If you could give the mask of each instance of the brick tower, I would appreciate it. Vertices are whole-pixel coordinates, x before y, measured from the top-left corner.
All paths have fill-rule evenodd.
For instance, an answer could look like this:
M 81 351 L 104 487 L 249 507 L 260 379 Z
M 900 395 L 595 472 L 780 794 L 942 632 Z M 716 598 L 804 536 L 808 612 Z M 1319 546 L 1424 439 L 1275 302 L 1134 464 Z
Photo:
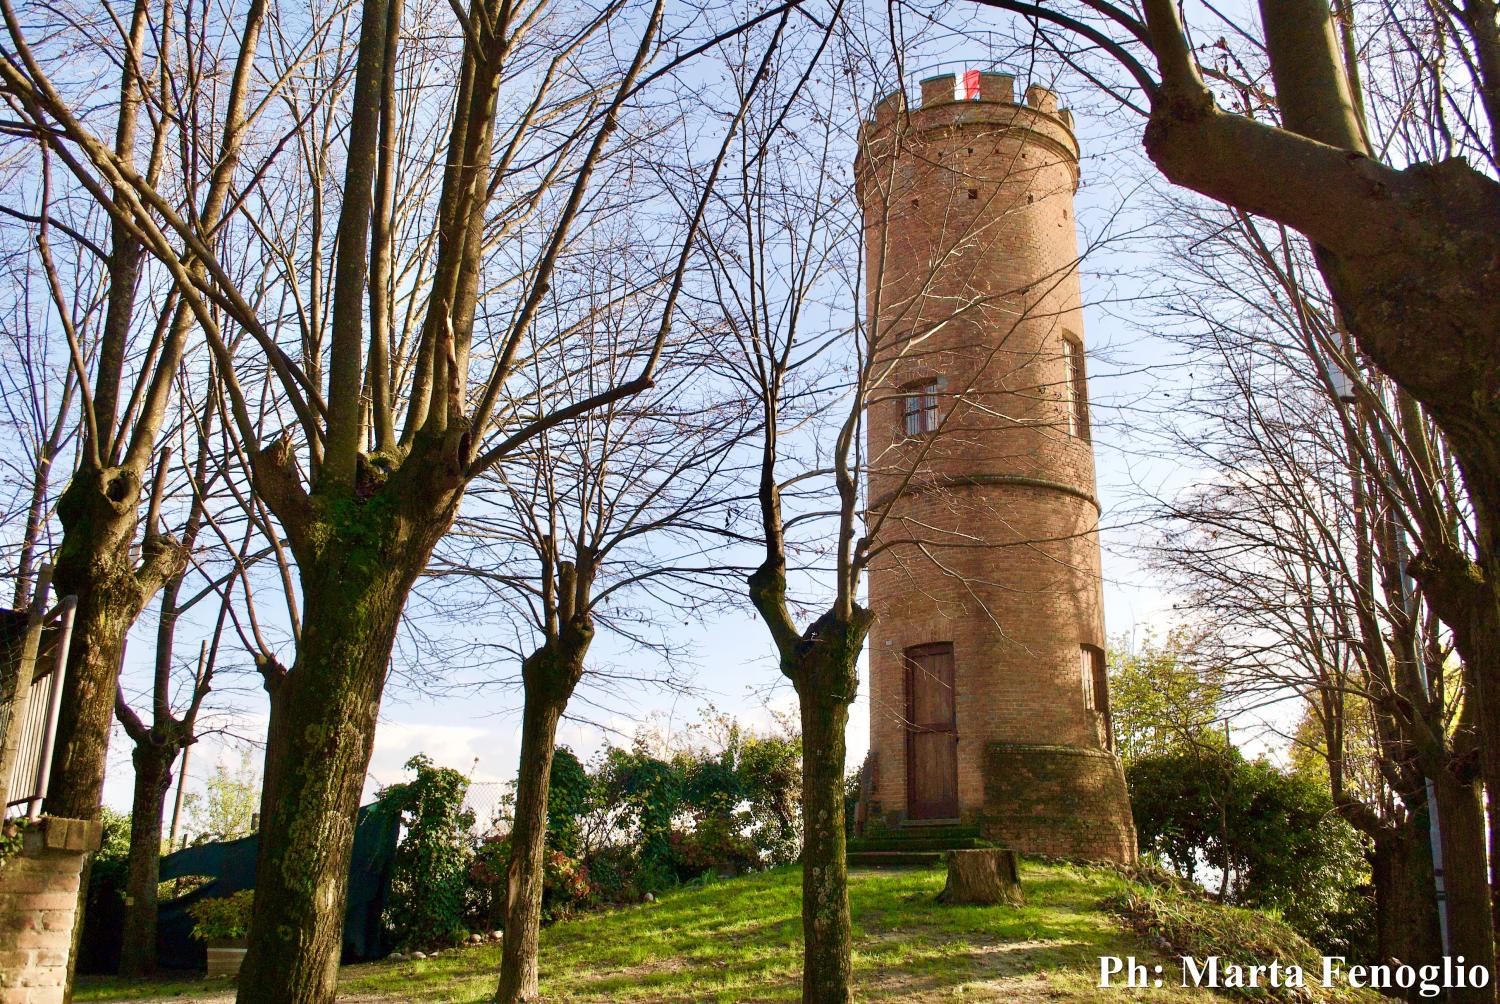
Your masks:
M 955 823 L 1018 850 L 1087 859 L 1135 860 L 1136 843 L 1122 771 L 1110 737 L 1093 453 L 1090 436 L 1073 197 L 1078 181 L 1078 151 L 1070 116 L 1050 90 L 1032 85 L 1017 102 L 1011 75 L 970 70 L 923 80 L 919 107 L 908 108 L 904 90 L 884 98 L 863 130 L 855 171 L 865 230 L 868 316 L 878 377 L 867 415 L 869 533 L 877 549 L 867 580 L 875 622 L 870 637 L 871 755 L 863 810 L 869 828 Z

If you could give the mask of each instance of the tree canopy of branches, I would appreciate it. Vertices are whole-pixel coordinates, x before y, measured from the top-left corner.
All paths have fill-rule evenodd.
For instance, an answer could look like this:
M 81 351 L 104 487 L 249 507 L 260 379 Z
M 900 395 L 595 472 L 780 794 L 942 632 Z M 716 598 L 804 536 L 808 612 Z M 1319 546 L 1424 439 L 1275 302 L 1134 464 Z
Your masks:
M 1477 702 L 1471 651 L 1458 650 L 1426 592 L 1409 578 L 1408 539 L 1424 550 L 1451 546 L 1472 549 L 1471 514 L 1440 434 L 1413 400 L 1351 362 L 1325 319 L 1331 315 L 1299 238 L 1234 213 L 1183 211 L 1172 219 L 1194 254 L 1179 254 L 1171 301 L 1193 369 L 1210 373 L 1176 409 L 1171 442 L 1212 474 L 1156 509 L 1165 526 L 1157 542 L 1157 563 L 1181 586 L 1187 607 L 1215 627 L 1199 658 L 1221 667 L 1241 709 L 1270 706 L 1292 695 L 1306 704 L 1336 811 L 1373 841 L 1382 952 L 1429 955 L 1436 948 L 1428 828 L 1430 810 L 1438 816 L 1450 921 L 1457 936 L 1488 923 L 1491 899 L 1480 867 L 1485 858 L 1477 750 Z
M 145 483 L 180 360 L 201 345 L 234 452 L 294 571 L 302 602 L 291 610 L 296 657 L 289 664 L 266 647 L 256 654 L 271 701 L 257 893 L 240 1001 L 331 1000 L 348 855 L 389 657 L 408 593 L 455 517 L 470 481 L 498 467 L 540 432 L 651 387 L 715 169 L 697 150 L 671 158 L 651 87 L 753 23 L 785 21 L 790 7 L 774 6 L 740 21 L 690 9 L 620 2 L 569 8 L 542 0 L 405 7 L 399 0 L 363 0 L 356 8 L 280 10 L 271 0 L 252 0 L 225 10 L 212 44 L 233 53 L 227 78 L 216 53 L 163 28 L 178 22 L 139 0 L 127 28 L 101 10 L 4 8 L 0 87 L 43 178 L 57 177 L 69 205 L 91 205 L 107 216 L 107 302 L 92 393 L 79 395 L 85 459 L 62 499 L 58 584 L 80 596 L 80 635 L 49 809 L 90 816 L 97 808 L 121 643 L 146 599 L 182 565 L 183 552 L 148 513 L 138 560 L 132 547 Z M 655 305 L 641 348 L 609 386 L 570 387 L 539 402 L 506 390 L 538 344 L 575 334 L 549 328 L 555 272 L 577 236 L 630 201 L 661 199 L 679 210 L 661 233 L 666 269 L 640 284 Z M 144 275 L 162 284 L 157 323 L 144 323 L 136 296 Z M 96 101 L 102 66 L 120 78 L 112 100 Z M 134 389 L 122 377 L 124 359 L 141 359 Z M 48 221 L 62 195 L 43 192 L 40 216 Z M 76 369 L 86 365 L 76 339 L 68 340 Z M 163 151 L 183 150 L 167 170 Z

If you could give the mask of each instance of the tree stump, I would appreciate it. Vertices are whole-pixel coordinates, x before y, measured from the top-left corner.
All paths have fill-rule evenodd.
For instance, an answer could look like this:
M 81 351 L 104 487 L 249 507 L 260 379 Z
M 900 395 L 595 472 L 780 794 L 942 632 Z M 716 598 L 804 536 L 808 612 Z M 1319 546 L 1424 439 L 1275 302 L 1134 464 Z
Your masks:
M 1021 907 L 1025 902 L 1019 879 L 1016 852 L 1005 849 L 982 849 L 952 850 L 947 853 L 947 882 L 937 901 L 948 904 L 1005 904 Z

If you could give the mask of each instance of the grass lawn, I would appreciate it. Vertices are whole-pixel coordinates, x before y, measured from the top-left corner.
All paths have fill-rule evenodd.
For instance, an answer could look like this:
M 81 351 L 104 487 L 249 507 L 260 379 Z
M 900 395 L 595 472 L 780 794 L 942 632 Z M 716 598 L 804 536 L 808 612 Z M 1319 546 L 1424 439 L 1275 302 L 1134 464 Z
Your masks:
M 1110 871 L 1026 862 L 1021 872 L 1028 903 L 1024 908 L 939 905 L 933 900 L 945 881 L 941 868 L 891 871 L 857 870 L 851 874 L 856 991 L 861 1000 L 1055 1002 L 1146 1000 L 1164 1002 L 1212 999 L 1210 992 L 1169 987 L 1150 991 L 1098 990 L 1099 955 L 1135 955 L 1148 964 L 1162 962 L 1170 979 L 1178 964 L 1100 907 L 1103 900 L 1125 893 L 1126 882 Z M 555 1001 L 786 1001 L 800 998 L 800 870 L 793 868 L 669 892 L 654 903 L 563 921 L 542 931 L 542 996 Z M 340 1001 L 367 1004 L 378 1001 L 481 1002 L 492 996 L 500 953 L 497 945 L 450 951 L 437 959 L 346 966 L 341 974 Z M 221 981 L 131 983 L 112 979 L 84 981 L 76 1001 L 229 1002 L 233 991 Z

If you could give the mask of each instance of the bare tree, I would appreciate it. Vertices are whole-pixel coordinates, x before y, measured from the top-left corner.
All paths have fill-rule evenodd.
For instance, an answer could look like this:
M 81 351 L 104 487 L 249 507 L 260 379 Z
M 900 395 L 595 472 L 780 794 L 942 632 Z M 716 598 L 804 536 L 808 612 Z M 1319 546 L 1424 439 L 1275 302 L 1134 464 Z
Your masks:
M 1221 375 L 1195 384 L 1189 402 L 1177 402 L 1180 430 L 1173 442 L 1213 472 L 1203 484 L 1161 507 L 1170 524 L 1159 557 L 1188 584 L 1189 604 L 1219 627 L 1217 658 L 1231 668 L 1240 702 L 1275 701 L 1293 693 L 1306 701 L 1317 724 L 1336 808 L 1373 841 L 1382 956 L 1436 958 L 1431 855 L 1427 847 L 1429 800 L 1438 817 L 1454 951 L 1485 951 L 1490 921 L 1476 743 L 1476 707 L 1467 660 L 1461 678 L 1447 672 L 1454 639 L 1407 576 L 1406 538 L 1428 547 L 1473 547 L 1466 499 L 1441 442 L 1416 405 L 1373 375 L 1366 380 L 1346 352 L 1301 240 L 1240 215 L 1185 210 L 1173 215 L 1174 225 L 1195 250 L 1179 270 L 1189 278 L 1171 290 L 1172 311 L 1191 325 L 1183 335 L 1197 364 Z M 1350 746 L 1369 750 L 1377 772 L 1364 786 L 1350 781 Z
M 482 625 L 471 642 L 477 660 L 518 664 L 523 698 L 520 760 L 510 841 L 499 999 L 516 1001 L 536 998 L 548 796 L 557 729 L 583 683 L 592 691 L 583 703 L 624 696 L 625 689 L 646 684 L 688 690 L 675 668 L 680 648 L 670 638 L 672 626 L 711 604 L 721 530 L 742 480 L 725 470 L 744 427 L 744 410 L 710 383 L 703 359 L 715 351 L 713 332 L 690 322 L 662 346 L 655 387 L 634 398 L 607 404 L 541 432 L 472 490 L 473 504 L 436 556 L 422 595 L 447 618 L 471 616 Z M 538 327 L 548 332 L 517 375 L 514 408 L 540 414 L 559 393 L 575 398 L 620 382 L 655 345 L 659 296 L 672 269 L 629 220 L 622 226 L 602 227 L 577 243 L 554 276 L 554 308 Z M 663 660 L 662 671 L 614 669 L 590 654 L 598 633 Z M 506 611 L 513 638 L 496 619 Z M 481 688 L 505 682 L 486 677 Z
M 216 461 L 213 440 L 215 385 L 209 380 L 203 388 L 206 406 L 195 417 L 178 422 L 184 447 L 196 443 L 195 458 L 183 472 L 185 484 L 176 493 L 188 495 L 186 514 L 176 538 L 190 561 L 162 587 L 148 694 L 149 721 L 133 707 L 122 681 L 116 692 L 115 716 L 133 745 L 134 785 L 125 890 L 126 903 L 119 970 L 123 976 L 141 976 L 155 971 L 159 871 L 165 802 L 175 771 L 186 770 L 186 750 L 200 739 L 200 719 L 211 690 L 237 583 L 249 590 L 249 568 L 269 550 L 249 553 L 257 538 L 255 520 L 243 519 L 247 527 L 236 554 L 218 541 L 204 547 L 199 540 L 207 523 L 220 533 L 234 512 L 214 514 L 213 507 L 227 495 L 230 510 L 239 508 L 230 492 L 216 490 L 216 483 L 234 468 Z M 202 640 L 188 672 L 178 672 L 177 647 L 179 624 L 201 601 L 219 600 L 211 636 Z M 213 561 L 211 551 L 229 550 L 229 561 Z M 193 594 L 183 594 L 191 578 L 200 586 Z
M 610 2 L 593 9 L 481 0 L 464 7 L 412 11 L 429 38 L 458 38 L 415 61 L 402 55 L 408 22 L 398 0 L 363 0 L 350 68 L 320 22 L 277 19 L 270 72 L 258 77 L 256 101 L 247 93 L 268 4 L 254 0 L 238 15 L 240 59 L 229 95 L 212 115 L 225 148 L 211 161 L 203 206 L 190 213 L 134 168 L 128 143 L 107 144 L 80 112 L 80 94 L 57 83 L 69 65 L 69 51 L 49 38 L 44 47 L 8 5 L 2 8 L 10 45 L 0 60 L 0 83 L 46 152 L 63 162 L 75 183 L 108 210 L 114 226 L 171 278 L 180 306 L 166 339 L 175 348 L 196 328 L 211 354 L 237 447 L 248 460 L 255 492 L 284 532 L 302 595 L 294 663 L 260 660 L 271 703 L 255 911 L 239 994 L 240 1001 L 323 1001 L 332 999 L 352 831 L 392 646 L 410 589 L 453 520 L 469 483 L 547 429 L 648 388 L 674 316 L 668 293 L 652 347 L 628 377 L 576 399 L 554 399 L 542 414 L 512 410 L 504 392 L 547 305 L 555 267 L 578 231 L 609 208 L 591 200 L 598 171 L 618 149 L 650 137 L 621 127 L 641 117 L 644 89 L 744 29 L 738 21 L 720 29 L 698 11 Z M 249 194 L 276 183 L 304 189 L 336 176 L 338 209 L 331 248 L 311 218 L 282 234 L 260 233 Z M 445 164 L 435 201 L 411 207 L 396 183 L 423 173 L 398 164 L 403 128 L 424 130 L 433 115 L 448 116 L 446 139 L 409 155 Z M 307 79 L 323 80 L 337 107 L 335 144 L 297 142 L 315 102 L 271 110 L 276 100 Z M 237 237 L 264 247 L 262 275 L 233 270 L 221 254 L 226 214 Z M 400 97 L 440 52 L 459 66 L 456 82 L 434 81 L 421 101 Z M 238 172 L 236 155 L 252 124 L 267 161 L 251 174 Z M 287 326 L 281 306 L 315 298 L 304 325 Z M 692 251 L 697 220 L 676 221 L 684 262 Z M 790 7 L 758 11 L 746 23 L 776 20 Z M 410 339 L 398 338 L 395 319 L 414 318 Z M 88 732 L 101 751 L 108 723 L 98 722 Z
M 168 413 L 172 389 L 193 328 L 193 316 L 177 295 L 140 296 L 165 276 L 149 268 L 141 235 L 118 210 L 128 200 L 126 174 L 148 187 L 160 186 L 171 206 L 189 205 L 195 236 L 210 242 L 223 216 L 240 153 L 251 61 L 264 9 L 247 19 L 227 81 L 217 70 L 223 46 L 236 44 L 230 35 L 195 36 L 173 17 L 154 25 L 149 3 L 135 3 L 128 26 L 80 9 L 56 8 L 50 28 L 79 39 L 119 72 L 108 146 L 68 113 L 69 120 L 123 173 L 114 179 L 88 178 L 93 191 L 58 190 L 80 165 L 63 147 L 40 143 L 38 250 L 58 308 L 76 378 L 89 392 L 79 394 L 80 455 L 78 467 L 56 506 L 62 534 L 56 557 L 56 584 L 79 599 L 47 809 L 60 816 L 91 817 L 97 812 L 103 782 L 107 742 L 125 636 L 147 603 L 187 560 L 179 543 L 161 532 L 153 513 L 143 521 L 139 509 L 149 490 L 149 466 Z M 102 312 L 91 359 L 85 358 L 71 303 L 49 255 L 49 241 L 65 237 L 102 258 Z M 165 99 L 202 109 L 220 84 L 227 86 L 225 129 L 214 138 L 207 177 L 192 163 L 180 174 L 168 168 L 175 109 L 161 106 Z M 43 103 L 64 101 L 47 83 L 41 92 L 15 86 L 28 67 L 39 74 L 41 55 L 29 49 L 14 9 L 3 10 L 15 48 L 4 55 L 5 97 L 19 117 L 35 125 Z M 79 226 L 55 219 L 91 193 L 107 214 L 108 235 L 93 240 Z M 182 156 L 197 158 L 199 137 Z M 77 82 L 82 91 L 104 81 L 88 80 Z M 137 167 L 141 147 L 147 149 L 145 167 Z M 169 54 L 175 44 L 184 47 L 180 57 Z M 166 68 L 176 60 L 178 78 Z

